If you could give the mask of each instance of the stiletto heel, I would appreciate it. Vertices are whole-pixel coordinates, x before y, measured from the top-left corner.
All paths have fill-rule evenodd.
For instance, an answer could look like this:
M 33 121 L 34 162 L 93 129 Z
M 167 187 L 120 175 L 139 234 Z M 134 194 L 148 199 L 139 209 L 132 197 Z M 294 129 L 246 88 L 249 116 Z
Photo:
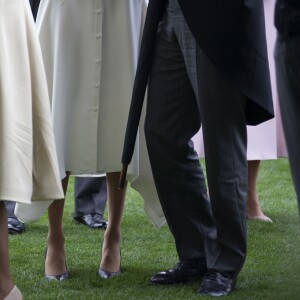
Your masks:
M 47 275 L 45 270 L 45 266 L 47 253 L 47 247 L 45 248 L 44 265 L 44 278 L 49 281 L 60 281 L 60 282 L 65 280 L 68 279 L 69 275 L 67 270 L 67 266 L 65 262 L 66 271 L 65 273 L 57 275 Z
M 104 279 L 110 279 L 121 274 L 122 273 L 121 268 L 121 249 L 120 251 L 120 263 L 119 270 L 115 272 L 110 272 L 100 268 L 97 270 L 97 274 L 100 275 L 98 276 Z M 101 245 L 101 255 L 102 257 L 103 249 L 103 242 Z

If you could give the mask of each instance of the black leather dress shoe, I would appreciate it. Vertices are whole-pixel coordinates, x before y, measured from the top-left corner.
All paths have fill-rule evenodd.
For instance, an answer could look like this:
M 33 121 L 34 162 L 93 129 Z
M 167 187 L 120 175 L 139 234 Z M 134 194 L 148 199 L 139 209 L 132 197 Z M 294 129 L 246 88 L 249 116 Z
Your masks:
M 7 219 L 8 227 L 8 233 L 11 234 L 20 234 L 24 232 L 25 230 L 25 224 L 17 219 L 17 218 L 8 217 Z
M 216 297 L 225 296 L 232 292 L 234 289 L 236 281 L 236 279 L 227 277 L 218 272 L 214 270 L 209 270 L 205 275 L 198 291 L 198 294 L 205 296 L 212 296 Z
M 103 219 L 102 215 L 98 214 L 93 214 L 93 218 L 96 224 L 97 223 L 101 225 L 100 228 L 105 229 L 107 228 L 108 222 Z
M 74 219 L 76 222 L 81 223 L 93 229 L 105 229 L 107 226 L 107 222 L 103 219 L 101 219 L 99 215 L 95 214 L 89 214 L 82 216 L 74 217 Z
M 180 262 L 172 268 L 156 274 L 150 279 L 150 282 L 156 284 L 171 284 L 184 283 L 192 281 L 203 277 L 207 270 L 205 265 L 203 262 L 199 263 L 199 260 L 188 260 L 186 261 L 182 261 Z

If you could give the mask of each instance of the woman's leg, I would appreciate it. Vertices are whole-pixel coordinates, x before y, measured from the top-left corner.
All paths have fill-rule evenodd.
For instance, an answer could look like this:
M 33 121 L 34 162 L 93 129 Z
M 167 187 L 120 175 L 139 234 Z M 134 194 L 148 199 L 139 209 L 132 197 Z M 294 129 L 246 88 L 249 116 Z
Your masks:
M 3 201 L 0 201 L 0 271 L 0 299 L 4 299 L 5 296 L 8 295 L 13 288 L 14 284 L 11 278 L 9 270 L 8 246 L 8 235 L 7 218 L 6 209 Z
M 115 272 L 119 271 L 121 258 L 120 253 L 121 231 L 121 222 L 125 199 L 127 182 L 123 190 L 118 189 L 118 185 L 120 174 L 120 172 L 115 172 L 113 173 L 107 173 L 108 199 L 108 225 L 104 235 L 104 238 L 102 246 L 102 256 L 100 265 L 100 269 L 110 272 Z
M 248 183 L 247 200 L 246 204 L 247 214 L 248 219 L 252 219 L 264 221 L 268 222 L 272 222 L 272 221 L 269 217 L 265 216 L 261 209 L 260 204 L 257 193 L 256 186 L 260 163 L 260 160 L 255 160 L 251 161 L 248 161 Z
M 67 272 L 66 267 L 66 263 L 64 247 L 64 237 L 62 224 L 64 205 L 65 199 L 63 200 L 56 200 L 49 206 L 48 211 L 48 216 L 49 222 L 47 244 L 47 252 L 45 260 L 45 275 L 59 275 L 63 274 Z M 65 195 L 67 190 L 68 184 L 69 176 L 67 175 L 62 181 L 63 190 Z

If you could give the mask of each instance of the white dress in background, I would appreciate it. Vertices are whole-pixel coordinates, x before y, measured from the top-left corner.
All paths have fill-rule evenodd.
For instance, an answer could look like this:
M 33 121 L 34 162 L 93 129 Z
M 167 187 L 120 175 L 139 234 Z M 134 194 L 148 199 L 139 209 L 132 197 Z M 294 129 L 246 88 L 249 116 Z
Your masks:
M 116 172 L 121 170 L 121 159 L 127 121 L 131 98 L 139 47 L 142 34 L 147 5 L 147 1 L 143 0 L 42 0 L 37 17 L 37 25 L 48 82 L 52 107 L 54 130 L 61 176 L 65 176 L 65 172 L 69 171 L 72 175 L 99 175 L 109 172 Z M 142 129 L 137 140 L 133 160 L 128 169 L 128 179 L 144 198 L 146 211 L 155 225 L 159 226 L 164 223 L 164 219 L 156 192 L 149 164 Z
M 33 19 L 28 0 L 0 0 L 0 200 L 10 200 L 28 204 L 37 200 L 59 199 L 63 197 L 63 193 L 60 180 L 53 132 L 46 78 L 39 44 Z
M 277 159 L 278 156 L 287 156 L 287 153 L 284 138 L 281 121 L 278 104 L 275 71 L 275 66 L 273 54 L 276 37 L 276 30 L 274 26 L 274 10 L 275 0 L 264 0 L 265 16 L 266 31 L 268 51 L 268 55 L 270 70 L 272 90 L 275 114 L 275 118 L 256 126 L 247 126 L 248 141 L 247 156 L 247 160 L 262 160 Z M 193 138 L 195 149 L 198 153 L 200 157 L 204 157 L 204 150 L 202 134 L 202 129 Z

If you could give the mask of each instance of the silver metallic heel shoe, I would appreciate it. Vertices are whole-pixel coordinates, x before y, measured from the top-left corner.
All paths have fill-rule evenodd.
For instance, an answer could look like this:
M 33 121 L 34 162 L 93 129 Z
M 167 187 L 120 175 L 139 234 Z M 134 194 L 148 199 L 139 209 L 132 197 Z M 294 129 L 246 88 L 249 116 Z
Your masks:
M 69 275 L 67 270 L 67 266 L 65 264 L 66 268 L 66 272 L 62 274 L 56 275 L 47 275 L 45 271 L 45 267 L 47 252 L 47 246 L 45 250 L 44 265 L 44 278 L 49 281 L 60 281 L 60 282 L 65 280 L 68 279 Z
M 121 268 L 116 272 L 109 272 L 105 270 L 101 269 L 97 270 L 97 274 L 100 275 L 98 276 L 104 279 L 110 279 L 116 276 L 121 274 Z
M 120 266 L 118 271 L 114 272 L 110 272 L 100 268 L 97 270 L 97 274 L 100 275 L 98 276 L 104 279 L 110 279 L 121 274 L 122 273 L 121 268 L 121 249 L 120 251 Z M 103 242 L 101 245 L 101 253 L 103 253 L 102 248 L 103 250 Z M 101 255 L 102 257 L 102 254 Z

